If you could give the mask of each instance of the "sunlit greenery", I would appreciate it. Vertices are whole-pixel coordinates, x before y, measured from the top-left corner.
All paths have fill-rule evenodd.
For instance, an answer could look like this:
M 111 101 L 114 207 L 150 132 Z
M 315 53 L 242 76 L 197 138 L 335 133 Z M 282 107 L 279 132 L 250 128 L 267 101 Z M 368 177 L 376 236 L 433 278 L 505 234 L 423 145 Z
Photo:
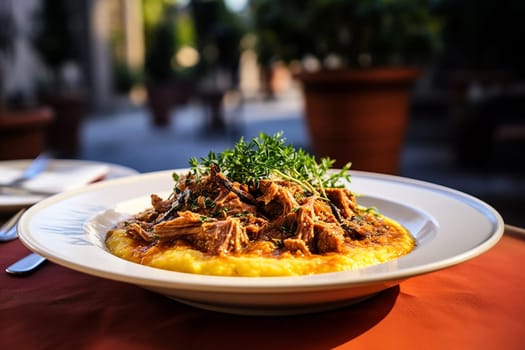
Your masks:
M 231 12 L 225 5 L 224 0 L 209 1 L 205 0 L 142 0 L 143 8 L 146 55 L 145 65 L 146 77 L 151 80 L 170 80 L 174 75 L 194 78 L 199 75 L 204 75 L 210 68 L 215 69 L 217 64 L 234 66 L 239 57 L 239 45 L 242 29 L 237 20 L 237 15 Z M 209 55 L 211 51 L 215 55 Z
M 194 21 L 190 13 L 182 7 L 181 3 L 173 0 L 143 0 L 143 15 L 145 38 L 146 55 L 145 66 L 146 78 L 155 81 L 171 79 L 176 74 L 187 74 L 188 67 L 179 65 L 176 58 L 177 52 L 182 48 L 194 48 L 196 44 L 196 37 L 194 25 Z
M 251 9 L 258 39 L 259 56 L 264 63 L 275 58 L 287 61 L 300 60 L 309 55 L 314 56 L 322 62 L 330 61 L 332 57 L 337 57 L 342 65 L 351 66 L 371 66 L 428 62 L 441 50 L 441 35 L 442 21 L 433 11 L 432 0 L 301 0 L 274 1 L 270 0 L 251 0 Z

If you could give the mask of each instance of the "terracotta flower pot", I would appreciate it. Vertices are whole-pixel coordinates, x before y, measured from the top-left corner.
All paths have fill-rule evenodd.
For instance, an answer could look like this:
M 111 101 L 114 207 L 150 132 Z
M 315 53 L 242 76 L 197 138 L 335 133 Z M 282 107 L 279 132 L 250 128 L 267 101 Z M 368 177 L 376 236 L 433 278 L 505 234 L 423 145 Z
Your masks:
M 173 91 L 172 87 L 168 84 L 152 84 L 147 86 L 149 105 L 151 111 L 152 121 L 154 126 L 160 127 L 164 127 L 169 125 L 170 121 L 170 116 L 171 110 L 173 106 Z
M 400 155 L 405 136 L 411 86 L 421 73 L 419 69 L 383 69 L 353 70 L 305 73 L 297 75 L 303 86 L 306 117 L 314 153 L 320 157 L 329 157 L 336 160 L 335 167 L 340 167 L 350 161 L 353 169 L 392 174 L 398 173 Z
M 53 118 L 53 111 L 48 108 L 37 108 L 23 111 L 13 111 L 0 115 L 0 160 L 28 159 L 35 157 L 46 149 L 46 131 Z
M 61 93 L 47 96 L 43 98 L 43 103 L 50 106 L 54 112 L 54 118 L 47 128 L 47 145 L 55 156 L 65 158 L 76 158 L 81 152 L 81 129 L 85 116 L 87 105 L 87 98 L 85 94 L 81 93 Z
M 151 83 L 147 85 L 148 103 L 150 109 L 153 125 L 157 127 L 167 127 L 170 123 L 171 116 L 174 107 L 187 103 L 193 92 L 193 88 L 190 84 L 183 81 L 166 81 L 168 82 L 156 83 Z

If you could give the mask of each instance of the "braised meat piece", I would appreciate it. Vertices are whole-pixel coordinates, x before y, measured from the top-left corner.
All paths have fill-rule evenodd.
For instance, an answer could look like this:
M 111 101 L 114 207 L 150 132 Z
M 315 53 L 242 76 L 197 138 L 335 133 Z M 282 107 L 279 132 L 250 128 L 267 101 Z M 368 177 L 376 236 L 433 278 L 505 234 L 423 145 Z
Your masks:
M 181 242 L 205 253 L 213 255 L 240 254 L 257 251 L 266 254 L 274 254 L 285 251 L 303 255 L 343 252 L 345 248 L 345 239 L 352 239 L 365 235 L 374 228 L 372 224 L 357 220 L 357 207 L 354 195 L 348 189 L 336 188 L 325 188 L 326 197 L 310 193 L 294 182 L 283 180 L 261 179 L 258 183 L 251 186 L 231 181 L 213 165 L 209 175 L 203 175 L 198 178 L 190 173 L 182 177 L 178 183 L 177 193 L 164 200 L 157 195 L 151 195 L 152 208 L 141 213 L 126 228 L 128 235 L 154 245 L 158 242 L 164 244 Z

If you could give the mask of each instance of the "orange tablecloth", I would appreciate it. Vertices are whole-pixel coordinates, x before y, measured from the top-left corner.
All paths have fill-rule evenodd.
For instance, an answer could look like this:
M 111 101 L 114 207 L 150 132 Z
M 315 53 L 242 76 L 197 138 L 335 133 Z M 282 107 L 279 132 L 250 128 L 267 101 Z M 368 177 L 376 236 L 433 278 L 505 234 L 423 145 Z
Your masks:
M 525 240 L 507 233 L 494 248 L 479 257 L 451 268 L 410 279 L 361 303 L 338 310 L 309 315 L 278 317 L 253 317 L 222 314 L 193 308 L 135 286 L 94 277 L 70 270 L 49 262 L 29 277 L 13 277 L 1 272 L 0 277 L 0 349 L 9 349 L 275 349 L 506 349 L 525 349 Z M 27 251 L 18 240 L 0 245 L 0 260 L 2 268 L 24 255 Z

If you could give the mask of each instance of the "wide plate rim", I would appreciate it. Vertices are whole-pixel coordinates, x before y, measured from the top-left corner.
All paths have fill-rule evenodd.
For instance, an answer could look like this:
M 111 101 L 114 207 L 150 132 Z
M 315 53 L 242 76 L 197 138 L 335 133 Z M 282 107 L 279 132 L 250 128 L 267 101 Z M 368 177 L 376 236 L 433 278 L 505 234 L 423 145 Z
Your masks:
M 112 257 L 122 261 L 118 264 L 133 264 L 129 271 L 140 272 L 139 276 L 125 272 L 117 272 L 113 269 L 88 266 L 78 261 L 72 261 L 46 248 L 46 243 L 34 238 L 30 229 L 31 220 L 43 210 L 73 198 L 120 186 L 124 186 L 139 182 L 166 177 L 175 171 L 183 172 L 188 169 L 173 169 L 135 175 L 94 184 L 75 190 L 55 195 L 36 204 L 25 213 L 19 222 L 20 238 L 23 244 L 32 250 L 59 264 L 75 270 L 100 277 L 149 287 L 213 292 L 217 291 L 241 293 L 278 293 L 294 291 L 310 291 L 341 288 L 350 288 L 382 283 L 393 283 L 456 265 L 484 253 L 496 244 L 502 236 L 504 228 L 503 220 L 498 212 L 488 204 L 470 195 L 444 186 L 423 181 L 398 176 L 358 171 L 351 171 L 352 179 L 367 179 L 423 189 L 428 192 L 447 196 L 470 206 L 482 214 L 490 217 L 491 232 L 486 233 L 487 237 L 475 247 L 442 261 L 380 272 L 374 272 L 362 274 L 353 272 L 337 272 L 328 274 L 301 276 L 252 278 L 254 277 L 228 277 L 195 275 L 161 270 L 124 261 L 116 257 Z

